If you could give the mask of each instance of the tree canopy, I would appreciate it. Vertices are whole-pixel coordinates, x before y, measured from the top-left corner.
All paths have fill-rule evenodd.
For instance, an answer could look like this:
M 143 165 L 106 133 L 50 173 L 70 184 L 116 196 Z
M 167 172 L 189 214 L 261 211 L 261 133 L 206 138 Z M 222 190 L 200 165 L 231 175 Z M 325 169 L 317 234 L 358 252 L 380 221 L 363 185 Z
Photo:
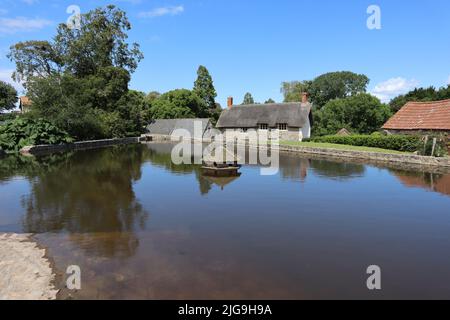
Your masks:
M 248 92 L 248 93 L 245 94 L 244 99 L 242 105 L 256 104 L 255 103 L 254 99 L 252 95 L 252 94 Z
M 407 102 L 414 101 L 424 102 L 429 101 L 436 101 L 450 99 L 450 85 L 446 86 L 448 87 L 443 87 L 437 90 L 433 87 L 423 88 L 417 88 L 411 91 L 404 95 L 401 95 L 395 98 L 389 103 L 393 111 L 397 111 L 401 109 Z
M 319 76 L 313 80 L 286 82 L 282 83 L 281 93 L 283 93 L 285 102 L 294 102 L 301 101 L 303 92 L 309 92 L 311 101 L 315 104 L 315 107 L 320 109 L 322 107 L 329 101 L 336 99 L 340 99 L 366 92 L 367 87 L 369 80 L 367 76 L 347 71 L 343 71 L 341 72 L 333 72 L 324 74 Z
M 283 82 L 282 84 L 281 93 L 283 94 L 284 98 L 284 102 L 300 102 L 302 98 L 302 93 L 307 92 L 309 92 L 309 89 L 311 85 L 312 81 L 293 81 L 291 82 Z
M 8 56 L 16 65 L 15 79 L 23 81 L 28 95 L 33 102 L 32 112 L 38 117 L 44 117 L 52 121 L 78 139 L 86 139 L 127 136 L 139 132 L 142 119 L 136 122 L 136 116 L 144 114 L 143 110 L 134 110 L 139 107 L 143 107 L 144 95 L 129 93 L 128 85 L 131 76 L 143 56 L 137 44 L 129 45 L 126 41 L 131 26 L 124 12 L 112 5 L 102 8 L 98 8 L 82 15 L 79 29 L 71 28 L 65 24 L 60 24 L 57 28 L 57 34 L 52 41 L 30 41 L 18 43 L 12 47 Z M 136 101 L 137 98 L 143 101 L 131 105 L 130 100 Z
M 178 89 L 176 90 L 170 91 L 162 95 L 153 102 L 151 106 L 150 112 L 152 119 L 169 119 L 192 118 L 198 117 L 201 112 L 205 107 L 205 102 L 192 91 L 185 89 Z
M 16 89 L 11 85 L 5 82 L 1 81 L 0 82 L 0 112 L 4 110 L 10 110 L 15 108 L 15 103 L 17 102 L 18 98 Z
M 336 134 L 340 129 L 345 128 L 352 132 L 363 134 L 369 134 L 376 131 L 390 118 L 392 114 L 389 106 L 380 102 L 379 99 L 369 94 L 361 93 L 346 98 L 331 100 L 321 109 L 314 112 L 315 126 L 313 129 L 316 135 L 323 135 Z

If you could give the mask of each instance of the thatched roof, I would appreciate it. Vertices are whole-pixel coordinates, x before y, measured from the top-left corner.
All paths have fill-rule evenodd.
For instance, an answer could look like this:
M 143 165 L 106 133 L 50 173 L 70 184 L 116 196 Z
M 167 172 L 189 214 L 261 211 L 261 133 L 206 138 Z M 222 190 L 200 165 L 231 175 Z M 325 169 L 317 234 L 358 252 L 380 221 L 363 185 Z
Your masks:
M 290 127 L 300 128 L 304 126 L 307 121 L 313 106 L 309 103 L 280 103 L 278 104 L 263 104 L 239 106 L 233 106 L 229 109 L 223 111 L 217 124 L 217 128 L 225 129 L 226 128 L 257 128 L 259 124 L 268 124 L 269 127 L 273 128 L 277 126 L 277 124 L 286 124 Z
M 179 129 L 183 129 L 190 133 L 191 137 L 201 139 L 205 133 L 208 128 L 211 128 L 211 124 L 209 119 L 159 119 L 157 120 L 153 120 L 147 127 L 147 132 L 151 134 L 161 135 L 165 135 L 170 136 L 175 130 Z M 202 136 L 198 137 L 194 136 L 196 124 L 201 126 Z

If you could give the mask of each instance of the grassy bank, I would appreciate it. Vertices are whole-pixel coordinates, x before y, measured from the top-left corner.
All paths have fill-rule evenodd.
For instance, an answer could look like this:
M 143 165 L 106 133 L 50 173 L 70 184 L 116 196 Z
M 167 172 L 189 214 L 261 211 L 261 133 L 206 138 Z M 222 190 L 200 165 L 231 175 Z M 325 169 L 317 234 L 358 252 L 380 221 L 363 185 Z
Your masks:
M 321 148 L 326 148 L 344 150 L 354 151 L 373 152 L 391 154 L 411 154 L 411 153 L 385 149 L 368 147 L 358 146 L 345 145 L 328 143 L 304 142 L 286 141 L 281 141 L 279 145 L 296 146 L 300 147 Z

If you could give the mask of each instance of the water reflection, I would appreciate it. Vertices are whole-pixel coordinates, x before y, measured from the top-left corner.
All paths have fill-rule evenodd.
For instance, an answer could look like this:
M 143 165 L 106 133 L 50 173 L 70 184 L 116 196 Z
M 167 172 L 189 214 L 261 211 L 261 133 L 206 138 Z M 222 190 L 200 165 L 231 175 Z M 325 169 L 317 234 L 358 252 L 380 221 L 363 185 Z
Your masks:
M 450 174 L 443 174 L 424 172 L 417 172 L 398 170 L 390 170 L 400 181 L 404 185 L 408 187 L 418 187 L 450 196 Z
M 138 241 L 134 234 L 135 230 L 143 230 L 149 215 L 136 198 L 133 189 L 133 183 L 141 178 L 141 167 L 145 157 L 145 149 L 130 146 L 61 154 L 37 158 L 15 157 L 9 157 L 1 162 L 0 179 L 6 182 L 13 177 L 19 176 L 26 177 L 30 185 L 30 192 L 22 198 L 21 204 L 24 210 L 21 220 L 23 232 L 28 233 L 64 232 L 72 234 L 74 240 L 83 246 L 83 242 L 99 233 L 117 233 L 122 237 L 114 237 L 113 241 L 103 241 L 99 238 L 95 241 L 89 241 L 91 245 L 90 250 L 97 254 L 109 256 L 119 253 L 126 256 L 133 255 L 138 245 Z

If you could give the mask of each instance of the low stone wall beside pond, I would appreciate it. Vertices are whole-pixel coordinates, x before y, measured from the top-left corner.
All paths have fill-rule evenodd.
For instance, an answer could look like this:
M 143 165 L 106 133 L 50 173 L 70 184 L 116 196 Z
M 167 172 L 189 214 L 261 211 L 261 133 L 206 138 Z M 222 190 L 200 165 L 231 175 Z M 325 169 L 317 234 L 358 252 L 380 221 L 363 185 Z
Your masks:
M 140 143 L 141 138 L 137 137 L 130 137 L 132 138 L 112 139 L 98 140 L 88 141 L 76 142 L 72 144 L 50 145 L 45 145 L 29 146 L 25 147 L 20 150 L 21 154 L 28 155 L 38 155 L 55 153 L 67 151 L 92 149 L 99 148 L 108 147 L 116 145 L 135 144 Z
M 406 163 L 427 166 L 450 167 L 450 158 L 448 157 L 441 158 L 425 156 L 421 156 L 412 154 L 393 154 L 373 152 L 346 150 L 327 148 L 300 147 L 296 146 L 280 146 L 280 151 L 285 152 L 304 154 L 311 154 L 327 156 L 337 158 L 360 159 L 371 160 L 371 161 L 391 163 Z

